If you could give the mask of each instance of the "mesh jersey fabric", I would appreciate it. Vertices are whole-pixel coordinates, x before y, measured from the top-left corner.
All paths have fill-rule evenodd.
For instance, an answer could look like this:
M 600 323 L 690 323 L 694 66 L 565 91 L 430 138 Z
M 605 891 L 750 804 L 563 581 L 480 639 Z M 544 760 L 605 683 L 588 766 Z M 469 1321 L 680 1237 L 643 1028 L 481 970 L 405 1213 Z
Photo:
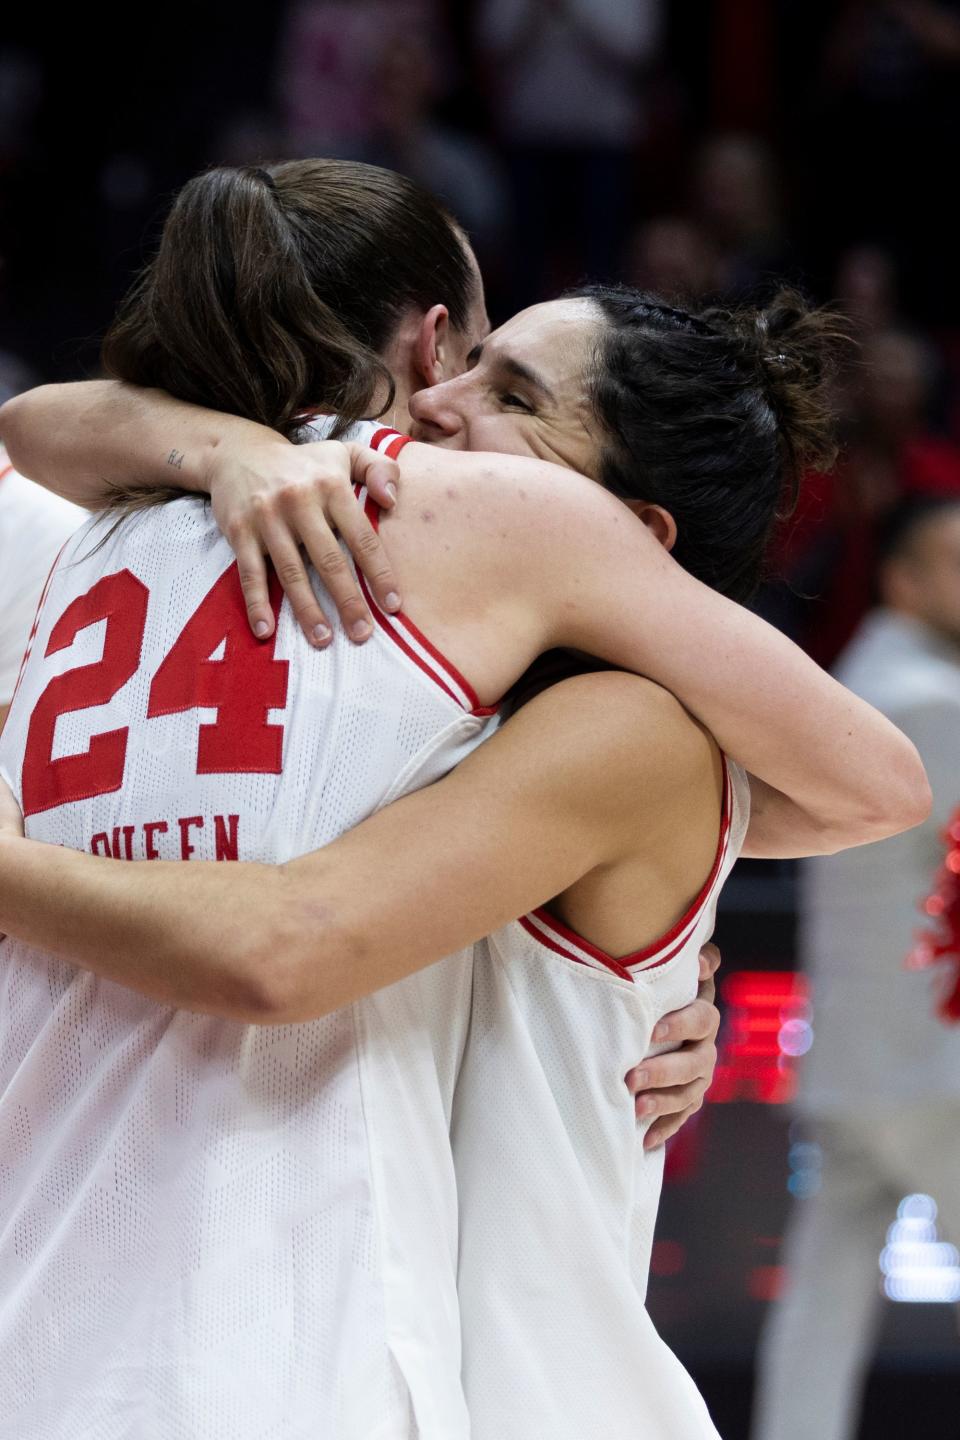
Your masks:
M 0 623 L 0 707 L 9 704 L 14 690 L 29 632 L 41 592 L 51 567 L 62 545 L 87 517 L 87 513 L 22 476 L 10 466 L 4 450 L 0 448 Z
M 433 1011 L 463 1000 L 472 955 L 457 956 L 384 995 L 305 1024 L 259 1027 L 169 1009 L 8 938 L 0 949 L 0 1438 L 27 1440 L 443 1440 L 466 1434 L 455 1296 L 456 1209 L 448 1131 L 451 1085 L 432 1041 Z M 401 648 L 381 624 L 364 647 L 353 647 L 340 632 L 323 652 L 307 646 L 286 604 L 279 611 L 276 641 L 251 662 L 232 555 L 200 500 L 188 499 L 128 519 L 98 550 L 94 521 L 69 543 L 51 579 L 0 750 L 0 769 L 15 791 L 42 801 L 60 788 L 75 797 L 28 814 L 27 833 L 52 843 L 118 855 L 279 860 L 324 844 L 390 800 L 439 777 L 489 734 L 496 720 L 464 706 L 442 685 L 443 659 Z M 121 784 L 84 799 L 91 778 L 58 763 L 127 728 Z M 109 614 L 79 628 L 59 650 L 49 646 L 60 617 L 102 580 L 126 572 Z M 396 1197 L 384 1194 L 394 1171 L 375 1155 L 374 1126 L 390 1129 L 391 1107 L 402 1117 L 409 1166 Z M 61 709 L 45 741 L 30 721 L 46 704 L 51 677 L 94 667 L 65 683 L 89 708 Z M 133 673 L 106 701 L 96 686 L 137 627 L 142 603 L 144 620 Z M 182 636 L 218 584 L 231 594 L 186 656 Z M 217 773 L 216 763 L 239 763 L 229 751 L 239 733 L 265 767 L 255 773 Z M 387 449 L 394 433 L 371 426 L 357 434 Z M 271 728 L 283 761 L 272 769 L 263 734 Z M 392 1070 L 396 1096 L 376 1095 L 385 1068 Z M 218 659 L 241 680 L 209 679 Z M 285 697 L 278 691 L 275 664 L 287 665 Z M 422 1291 L 418 1311 L 404 1299 L 411 1286 Z M 413 1210 L 409 1243 L 396 1230 Z M 418 1359 L 440 1337 L 427 1370 Z
M 690 1377 L 656 1332 L 644 1303 L 662 1175 L 663 1151 L 646 1152 L 624 1077 L 640 1056 L 670 1048 L 650 1043 L 657 1020 L 696 997 L 700 949 L 712 932 L 718 894 L 742 847 L 748 819 L 749 791 L 745 773 L 727 761 L 725 821 L 713 874 L 694 907 L 662 943 L 618 964 L 542 912 L 502 928 L 475 947 L 472 1019 L 455 1095 L 452 1135 L 461 1220 L 458 1284 L 464 1349 L 464 1384 L 475 1440 L 716 1440 L 716 1430 Z

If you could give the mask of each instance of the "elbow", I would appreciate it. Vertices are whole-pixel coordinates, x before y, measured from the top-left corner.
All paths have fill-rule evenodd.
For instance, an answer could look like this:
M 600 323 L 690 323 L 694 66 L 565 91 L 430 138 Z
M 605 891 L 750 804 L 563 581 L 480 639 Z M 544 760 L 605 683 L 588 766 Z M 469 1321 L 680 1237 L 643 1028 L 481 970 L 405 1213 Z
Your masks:
M 932 809 L 932 795 L 925 769 L 916 748 L 906 737 L 902 736 L 897 763 L 881 773 L 880 780 L 853 817 L 835 832 L 829 853 L 856 845 L 862 845 L 886 839 L 920 825 L 929 819 Z
M 57 431 L 53 420 L 63 409 L 59 394 L 66 387 L 48 384 L 34 387 L 6 400 L 0 407 L 0 437 L 9 461 L 18 472 L 40 483 L 47 483 Z
M 932 811 L 933 799 L 928 777 L 917 749 L 906 736 L 901 736 L 902 760 L 894 772 L 887 775 L 879 808 L 875 820 L 880 832 L 876 838 L 886 838 L 922 824 L 929 819 Z
M 23 460 L 21 449 L 22 423 L 24 418 L 24 412 L 29 403 L 26 394 L 20 394 L 9 399 L 0 406 L 0 438 L 6 450 L 9 461 L 18 470 L 22 470 Z
M 237 1019 L 259 1025 L 278 1025 L 313 1017 L 304 1013 L 303 967 L 298 962 L 298 958 L 287 945 L 281 945 L 264 937 L 261 941 L 253 937 L 238 966 L 237 983 Z
M 929 780 L 922 762 L 915 748 L 911 746 L 916 759 L 916 766 L 917 774 L 913 784 L 912 795 L 912 816 L 903 828 L 907 829 L 916 827 L 928 821 L 931 817 L 933 809 L 933 796 Z
M 244 1020 L 261 1025 L 289 1024 L 320 1018 L 356 998 L 341 982 L 354 969 L 346 960 L 350 945 L 330 916 L 303 913 L 300 907 L 293 906 L 279 916 L 262 918 L 248 938 L 239 970 Z

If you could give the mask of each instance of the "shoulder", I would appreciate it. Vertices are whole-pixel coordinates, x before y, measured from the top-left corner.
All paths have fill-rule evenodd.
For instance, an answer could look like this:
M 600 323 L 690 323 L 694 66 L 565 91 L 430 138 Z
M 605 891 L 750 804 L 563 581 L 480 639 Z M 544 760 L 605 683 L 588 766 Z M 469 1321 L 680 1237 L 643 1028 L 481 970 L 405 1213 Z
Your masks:
M 471 508 L 471 522 L 491 527 L 508 520 L 525 532 L 529 527 L 541 535 L 561 529 L 570 534 L 570 525 L 605 523 L 611 526 L 640 524 L 623 503 L 597 483 L 572 470 L 532 457 L 487 452 L 476 453 L 412 443 L 406 446 L 399 457 L 402 476 L 411 480 L 411 498 L 416 504 L 429 495 L 444 511 L 453 511 L 462 519 L 464 505 Z
M 416 546 L 427 529 L 433 556 L 449 545 L 451 562 L 457 564 L 461 600 L 476 614 L 477 603 L 488 605 L 493 593 L 521 627 L 533 623 L 536 633 L 535 653 L 559 644 L 573 644 L 622 662 L 624 646 L 612 635 L 608 652 L 597 639 L 618 595 L 642 573 L 645 584 L 656 584 L 672 562 L 647 528 L 622 501 L 598 483 L 578 473 L 538 459 L 503 454 L 454 452 L 421 445 L 407 445 L 400 458 L 403 481 L 395 514 Z

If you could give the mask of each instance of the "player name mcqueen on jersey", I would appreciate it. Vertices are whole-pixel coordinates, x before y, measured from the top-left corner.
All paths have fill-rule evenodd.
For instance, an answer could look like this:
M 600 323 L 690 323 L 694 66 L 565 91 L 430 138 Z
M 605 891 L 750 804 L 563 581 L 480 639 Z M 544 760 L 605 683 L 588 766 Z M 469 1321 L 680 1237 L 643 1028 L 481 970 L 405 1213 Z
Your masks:
M 113 826 L 110 831 L 100 831 L 91 838 L 88 848 L 91 853 L 117 859 L 188 860 L 195 855 L 220 861 L 239 860 L 239 814 L 209 816 L 197 815 Z M 197 831 L 205 831 L 202 836 L 193 833 Z

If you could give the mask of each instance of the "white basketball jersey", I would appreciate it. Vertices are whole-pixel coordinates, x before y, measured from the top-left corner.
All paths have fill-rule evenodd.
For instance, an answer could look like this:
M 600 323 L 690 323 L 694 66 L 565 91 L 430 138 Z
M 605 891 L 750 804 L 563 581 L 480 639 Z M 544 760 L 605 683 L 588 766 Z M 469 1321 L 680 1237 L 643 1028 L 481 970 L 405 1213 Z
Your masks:
M 624 1077 L 641 1057 L 670 1047 L 651 1044 L 656 1022 L 697 995 L 700 947 L 712 934 L 717 896 L 743 845 L 750 796 L 745 773 L 727 763 L 722 831 L 713 872 L 693 907 L 658 943 L 617 961 L 541 910 L 505 927 L 476 946 L 471 1026 L 456 1091 L 452 1133 L 461 1218 L 459 1289 L 464 1350 L 464 1382 L 475 1440 L 715 1440 L 716 1432 L 692 1380 L 656 1333 L 644 1304 L 663 1165 L 663 1150 L 647 1152 Z
M 0 1438 L 15 1440 L 450 1440 L 465 1433 L 455 1289 L 456 1204 L 449 1144 L 450 1098 L 463 1035 L 433 1042 L 432 1008 L 469 1010 L 469 952 L 360 1004 L 306 1024 L 256 1027 L 170 1009 L 9 939 L 0 946 Z M 371 641 L 357 648 L 339 632 L 323 652 L 308 647 L 274 582 L 275 638 L 259 643 L 250 636 L 234 559 L 201 500 L 189 498 L 129 518 L 96 549 L 105 532 L 92 522 L 67 544 L 49 581 L 0 751 L 0 768 L 21 799 L 29 836 L 124 859 L 282 860 L 324 844 L 394 798 L 438 778 L 480 743 L 495 723 L 464 680 L 405 617 L 380 615 Z M 395 453 L 402 438 L 380 426 L 363 431 L 380 450 Z
M 0 446 L 0 708 L 10 703 L 27 639 L 42 589 L 54 559 L 64 542 L 89 517 L 86 512 L 42 488 L 13 470 Z

